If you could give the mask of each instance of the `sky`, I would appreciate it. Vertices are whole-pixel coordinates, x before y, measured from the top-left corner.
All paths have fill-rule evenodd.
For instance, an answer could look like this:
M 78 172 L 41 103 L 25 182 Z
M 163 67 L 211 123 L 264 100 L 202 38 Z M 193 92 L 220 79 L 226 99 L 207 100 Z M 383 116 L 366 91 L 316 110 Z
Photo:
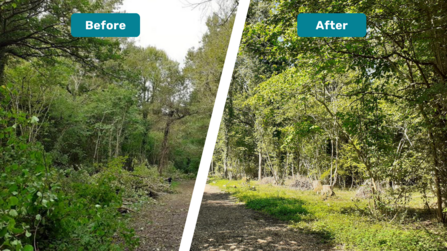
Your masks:
M 141 20 L 141 32 L 139 37 L 134 39 L 138 45 L 145 47 L 150 45 L 163 50 L 167 53 L 170 58 L 178 62 L 183 66 L 185 57 L 189 49 L 193 47 L 199 47 L 202 36 L 207 30 L 206 23 L 206 18 L 201 10 L 185 6 L 185 2 L 180 0 L 124 0 L 123 5 L 120 10 L 129 13 L 139 13 Z

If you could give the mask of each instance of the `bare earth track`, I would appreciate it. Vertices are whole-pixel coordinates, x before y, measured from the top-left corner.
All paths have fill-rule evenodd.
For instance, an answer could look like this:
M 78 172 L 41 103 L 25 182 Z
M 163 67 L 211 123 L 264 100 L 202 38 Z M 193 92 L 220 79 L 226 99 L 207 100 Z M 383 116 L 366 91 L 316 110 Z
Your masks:
M 136 234 L 140 239 L 140 246 L 135 250 L 142 251 L 150 251 L 154 250 L 161 251 L 173 250 L 177 251 L 179 248 L 193 190 L 194 186 L 194 180 L 189 180 L 180 182 L 179 186 L 175 188 L 178 193 L 161 195 L 159 199 L 161 203 L 157 205 L 150 206 L 141 210 L 138 214 L 134 216 L 134 221 L 132 226 L 135 230 Z
M 272 218 L 266 215 L 247 208 L 227 193 L 221 191 L 218 187 L 212 186 L 207 184 L 205 190 L 192 245 L 190 250 L 295 250 L 324 251 L 333 250 L 331 245 L 323 243 L 315 236 L 301 233 L 295 229 L 291 229 L 287 227 L 287 223 Z

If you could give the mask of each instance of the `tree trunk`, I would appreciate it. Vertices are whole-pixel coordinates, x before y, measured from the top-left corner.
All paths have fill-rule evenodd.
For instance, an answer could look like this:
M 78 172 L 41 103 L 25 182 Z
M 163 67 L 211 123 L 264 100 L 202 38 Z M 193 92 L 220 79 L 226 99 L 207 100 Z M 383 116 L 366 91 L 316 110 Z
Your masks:
M 112 158 L 112 138 L 113 126 L 109 133 L 109 137 L 108 148 L 108 155 L 109 159 Z
M 162 174 L 163 170 L 166 166 L 168 151 L 168 140 L 170 129 L 170 127 L 173 121 L 171 118 L 168 118 L 164 131 L 164 136 L 162 144 L 161 153 L 158 170 L 160 175 Z
M 334 186 L 336 184 L 338 175 L 337 176 L 338 166 L 338 135 L 336 135 L 335 153 L 335 170 L 333 176 L 334 174 L 335 180 L 334 178 L 334 183 L 331 185 Z
M 291 169 L 292 177 L 294 181 L 295 179 L 294 168 L 293 157 L 292 155 Z
M 99 152 L 98 152 L 100 144 L 101 144 L 101 128 L 98 129 L 98 134 L 95 146 L 94 157 L 93 155 L 93 159 L 97 164 L 99 161 Z M 105 113 L 104 113 L 100 123 L 101 123 L 101 126 L 103 122 L 105 117 Z
M 229 138 L 227 130 L 225 130 L 225 143 L 224 160 L 224 178 L 228 178 L 228 163 L 229 145 Z
M 262 154 L 260 149 L 259 151 L 259 163 L 258 176 L 258 180 L 259 182 L 262 178 Z
M 4 52 L 0 51 L 0 86 L 4 85 L 5 83 L 4 76 L 7 60 L 7 58 Z
M 334 149 L 333 145 L 334 147 L 333 143 L 333 139 L 331 137 L 331 156 L 330 161 L 331 159 L 330 170 L 330 184 L 331 188 L 335 182 L 333 182 L 333 162 L 334 152 L 333 147 Z
M 224 178 L 227 178 L 227 160 L 226 151 L 224 154 L 223 164 L 224 170 L 223 169 L 224 173 Z
M 299 176 L 300 174 L 300 170 L 301 160 L 300 156 L 301 158 L 300 151 L 300 147 L 299 143 L 297 147 L 296 148 L 297 160 L 296 169 L 297 167 L 297 172 L 294 172 Z
M 440 180 L 439 176 L 439 172 L 436 168 L 435 171 L 435 175 L 434 179 L 436 188 L 437 204 L 437 213 L 439 221 L 444 223 L 445 222 L 445 218 L 443 212 L 443 201 L 441 191 Z
M 436 190 L 437 204 L 437 216 L 439 221 L 444 223 L 445 222 L 445 218 L 443 212 L 443 201 L 440 180 L 439 168 L 440 168 L 437 150 L 437 148 L 434 135 L 433 134 L 431 125 L 429 120 L 426 114 L 421 105 L 419 105 L 419 108 L 425 120 L 428 124 L 428 130 L 429 136 L 431 143 L 432 153 L 434 164 L 434 174 L 435 172 L 434 181 Z

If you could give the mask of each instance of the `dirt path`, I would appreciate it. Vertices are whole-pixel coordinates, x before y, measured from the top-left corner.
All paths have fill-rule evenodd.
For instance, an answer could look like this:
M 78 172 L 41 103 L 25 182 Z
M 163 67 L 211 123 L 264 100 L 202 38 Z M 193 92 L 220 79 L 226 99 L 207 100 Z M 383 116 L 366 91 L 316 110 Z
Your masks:
M 316 250 L 320 251 L 333 249 L 330 245 L 322 243 L 317 237 L 310 235 L 301 233 L 296 230 L 288 228 L 286 223 L 272 218 L 264 214 L 246 208 L 244 204 L 239 203 L 227 193 L 220 191 L 216 186 L 206 185 L 205 191 L 193 240 L 191 250 L 309 250 L 311 251 Z
M 161 195 L 159 200 L 162 204 L 147 207 L 134 216 L 135 219 L 132 227 L 134 227 L 136 234 L 140 239 L 140 247 L 136 250 L 141 251 L 146 251 L 159 250 L 157 251 L 173 250 L 177 251 L 179 248 L 185 222 L 194 186 L 194 180 L 182 181 L 176 189 L 178 193 Z

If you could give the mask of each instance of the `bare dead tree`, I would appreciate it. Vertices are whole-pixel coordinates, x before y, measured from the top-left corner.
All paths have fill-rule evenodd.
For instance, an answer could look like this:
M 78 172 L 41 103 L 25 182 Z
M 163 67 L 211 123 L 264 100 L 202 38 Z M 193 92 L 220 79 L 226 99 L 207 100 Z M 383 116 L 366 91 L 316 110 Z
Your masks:
M 185 8 L 190 8 L 194 10 L 197 9 L 201 11 L 204 19 L 213 13 L 217 13 L 224 21 L 225 24 L 236 11 L 239 4 L 239 0 L 181 0 Z

